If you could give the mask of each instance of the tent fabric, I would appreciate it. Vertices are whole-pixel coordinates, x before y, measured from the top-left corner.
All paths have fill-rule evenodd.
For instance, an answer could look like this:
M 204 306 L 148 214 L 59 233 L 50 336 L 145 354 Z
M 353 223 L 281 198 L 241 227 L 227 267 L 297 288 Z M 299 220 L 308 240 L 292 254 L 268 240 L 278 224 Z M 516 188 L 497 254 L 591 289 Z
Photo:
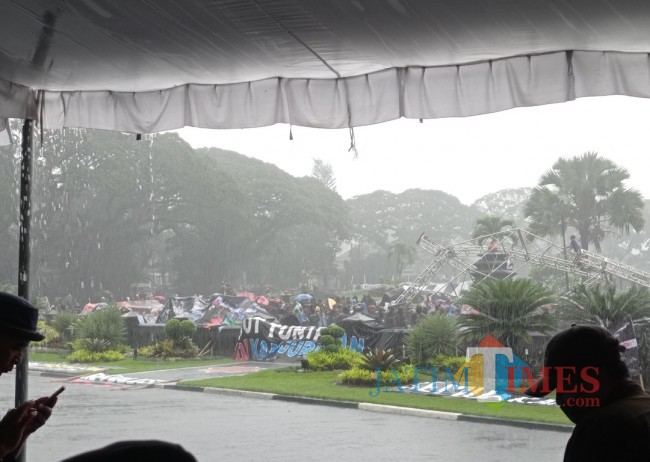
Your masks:
M 371 345 L 368 345 L 372 348 L 390 349 L 397 357 L 406 357 L 405 353 L 406 345 L 406 340 L 411 330 L 407 329 L 396 328 L 394 329 L 383 329 L 378 332 Z
M 351 333 L 359 338 L 365 338 L 381 329 L 377 327 L 377 323 L 373 318 L 368 318 L 362 315 L 356 314 L 346 318 L 336 323 L 340 327 L 344 329 L 349 334 Z
M 344 321 L 357 322 L 361 322 L 365 323 L 369 325 L 373 325 L 377 324 L 375 319 L 365 315 L 361 313 L 356 313 L 352 315 L 343 319 L 342 322 Z
M 650 3 L 640 0 L 515 0 L 384 0 L 262 0 L 243 2 L 204 0 L 177 0 L 113 2 L 44 0 L 1 1 L 0 6 L 0 118 L 30 118 L 41 121 L 44 128 L 81 127 L 148 133 L 190 126 L 210 128 L 247 128 L 283 123 L 324 128 L 340 128 L 380 123 L 402 117 L 420 119 L 477 115 L 517 107 L 561 102 L 584 96 L 622 95 L 650 97 L 649 35 Z

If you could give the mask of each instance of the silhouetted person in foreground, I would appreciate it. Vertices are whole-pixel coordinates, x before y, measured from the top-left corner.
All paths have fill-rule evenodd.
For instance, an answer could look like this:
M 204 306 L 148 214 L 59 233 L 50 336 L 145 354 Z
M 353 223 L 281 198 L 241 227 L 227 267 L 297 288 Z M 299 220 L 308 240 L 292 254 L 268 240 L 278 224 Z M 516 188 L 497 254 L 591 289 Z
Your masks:
M 13 367 L 21 363 L 24 349 L 33 341 L 40 341 L 44 339 L 43 335 L 37 331 L 38 310 L 25 300 L 12 294 L 0 292 L 0 374 L 12 372 Z M 0 460 L 6 462 L 15 461 L 29 436 L 45 424 L 51 415 L 57 402 L 57 397 L 52 395 L 25 402 L 17 408 L 9 410 L 0 422 Z M 142 440 L 140 441 L 123 441 L 94 451 L 81 454 L 65 460 L 67 462 L 107 462 L 111 461 L 130 462 L 139 462 L 147 460 L 155 460 L 161 462 L 196 462 L 195 458 L 180 446 L 160 441 Z
M 625 349 L 612 334 L 603 328 L 592 326 L 573 326 L 553 336 L 547 345 L 544 358 L 544 370 L 541 378 L 526 391 L 529 396 L 542 397 L 555 390 L 557 403 L 568 418 L 576 424 L 565 451 L 564 462 L 633 461 L 650 461 L 650 398 L 638 384 L 630 379 L 627 367 L 620 356 Z

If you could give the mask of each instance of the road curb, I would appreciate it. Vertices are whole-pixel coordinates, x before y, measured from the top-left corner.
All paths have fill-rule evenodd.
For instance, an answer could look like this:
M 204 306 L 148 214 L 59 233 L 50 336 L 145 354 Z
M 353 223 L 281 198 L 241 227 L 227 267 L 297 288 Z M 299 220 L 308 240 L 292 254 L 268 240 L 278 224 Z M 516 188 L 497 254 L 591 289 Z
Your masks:
M 294 396 L 286 395 L 274 394 L 272 398 L 274 400 L 316 405 L 323 405 L 333 407 L 359 409 L 359 403 L 355 402 L 334 400 Z
M 30 371 L 29 374 L 31 375 L 35 375 L 44 377 L 61 378 L 70 378 L 79 377 L 79 374 L 77 373 L 58 372 L 54 371 Z
M 459 420 L 458 418 L 462 414 L 442 411 L 420 409 L 388 405 L 383 405 L 371 403 L 357 403 L 359 404 L 358 408 L 365 411 L 387 413 L 412 416 L 434 418 L 444 420 Z
M 539 422 L 511 420 L 495 418 L 491 417 L 462 414 L 456 420 L 461 421 L 481 423 L 487 423 L 500 425 L 504 425 L 534 430 L 556 431 L 557 432 L 571 433 L 573 430 L 573 426 L 567 425 L 555 424 Z
M 183 391 L 200 392 L 204 392 L 205 388 L 204 387 L 200 387 L 186 386 L 174 384 L 154 384 L 154 387 L 157 388 L 169 389 Z
M 215 388 L 205 388 L 203 393 L 215 394 L 219 394 L 229 396 L 236 396 L 249 398 L 270 400 L 274 399 L 275 394 L 260 392 L 254 392 L 250 391 L 229 389 Z

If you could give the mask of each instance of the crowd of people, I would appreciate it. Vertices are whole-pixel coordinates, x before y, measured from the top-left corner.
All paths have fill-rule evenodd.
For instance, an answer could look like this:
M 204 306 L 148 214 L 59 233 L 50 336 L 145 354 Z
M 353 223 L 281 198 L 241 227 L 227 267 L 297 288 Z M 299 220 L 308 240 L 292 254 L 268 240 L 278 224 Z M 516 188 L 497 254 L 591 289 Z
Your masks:
M 305 298 L 301 300 L 293 298 L 289 298 L 281 303 L 276 299 L 266 307 L 267 312 L 278 320 L 282 325 L 296 325 L 325 327 L 333 323 L 338 323 L 348 317 L 358 313 L 372 320 L 378 326 L 382 326 L 386 328 L 407 328 L 415 325 L 428 315 L 438 313 L 454 316 L 460 313 L 460 309 L 450 298 L 440 294 L 432 294 L 414 308 L 406 309 L 401 306 L 392 305 L 391 300 L 385 297 L 378 302 L 368 293 L 359 299 L 356 295 L 352 297 L 314 298 Z
M 294 298 L 290 297 L 281 303 L 270 303 L 266 308 L 267 312 L 272 315 L 283 325 L 298 325 L 326 327 L 332 323 L 336 323 L 356 313 L 360 313 L 376 321 L 380 324 L 384 324 L 384 310 L 378 308 L 377 304 L 372 296 L 366 294 L 360 301 L 357 296 L 351 297 L 336 297 L 323 299 L 314 297 Z

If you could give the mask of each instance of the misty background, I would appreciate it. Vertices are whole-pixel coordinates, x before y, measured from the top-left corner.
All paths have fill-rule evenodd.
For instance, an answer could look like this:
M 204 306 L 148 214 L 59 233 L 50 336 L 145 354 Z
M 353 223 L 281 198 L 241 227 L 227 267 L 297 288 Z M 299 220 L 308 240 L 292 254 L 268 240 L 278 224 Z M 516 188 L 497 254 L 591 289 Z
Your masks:
M 477 219 L 491 214 L 515 221 L 515 227 L 526 227 L 522 209 L 536 183 L 521 188 L 497 190 L 466 206 L 455 196 L 436 189 L 433 175 L 431 189 L 408 189 L 400 193 L 379 190 L 344 200 L 337 191 L 335 171 L 323 159 L 311 158 L 312 170 L 309 176 L 295 177 L 271 164 L 231 151 L 214 148 L 194 149 L 176 133 L 148 135 L 138 141 L 134 135 L 79 129 L 45 132 L 35 145 L 32 216 L 31 296 L 46 296 L 52 301 L 69 295 L 83 303 L 105 297 L 119 300 L 131 295 L 133 283 L 151 284 L 154 292 L 164 295 L 210 294 L 218 291 L 225 280 L 235 287 L 261 293 L 309 286 L 340 293 L 362 283 L 395 283 L 413 279 L 431 260 L 414 245 L 424 230 L 431 240 L 445 245 L 471 238 Z M 6 288 L 17 281 L 19 180 L 20 156 L 19 145 L 0 147 L 0 245 L 7 251 L 0 263 L 0 283 Z M 647 232 L 611 235 L 603 241 L 602 250 L 606 256 L 649 271 Z M 413 263 L 395 261 L 396 245 L 413 248 Z M 395 175 L 410 175 L 395 158 Z M 463 169 L 458 170 L 456 181 L 463 182 Z M 485 182 L 490 182 L 489 172 L 484 172 Z M 646 205 L 644 215 L 650 222 Z

